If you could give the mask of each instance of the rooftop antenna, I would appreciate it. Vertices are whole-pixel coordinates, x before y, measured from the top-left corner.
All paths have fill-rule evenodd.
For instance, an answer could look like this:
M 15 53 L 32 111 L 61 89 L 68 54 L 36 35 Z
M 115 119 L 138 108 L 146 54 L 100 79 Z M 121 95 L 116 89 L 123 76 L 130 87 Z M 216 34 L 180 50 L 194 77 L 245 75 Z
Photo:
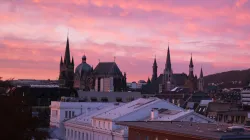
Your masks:
M 100 64 L 100 59 L 98 59 L 98 60 Z
M 68 27 L 67 36 L 68 38 L 69 35 L 69 29 Z
M 116 59 L 116 56 L 114 56 L 114 63 Z

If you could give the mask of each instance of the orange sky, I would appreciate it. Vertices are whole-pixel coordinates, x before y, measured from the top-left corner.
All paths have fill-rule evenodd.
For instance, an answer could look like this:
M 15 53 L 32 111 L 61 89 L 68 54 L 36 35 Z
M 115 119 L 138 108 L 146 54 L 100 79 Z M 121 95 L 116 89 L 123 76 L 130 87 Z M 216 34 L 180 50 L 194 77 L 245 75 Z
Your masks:
M 174 73 L 188 72 L 188 66 L 191 52 L 192 53 L 195 67 L 195 72 L 198 76 L 202 65 L 205 75 L 223 71 L 249 68 L 250 64 L 250 2 L 247 0 L 222 0 L 210 1 L 190 0 L 186 1 L 180 0 L 132 0 L 128 2 L 125 0 L 61 0 L 57 2 L 52 0 L 15 0 L 9 1 L 5 0 L 0 2 L 0 76 L 6 79 L 12 77 L 16 79 L 22 78 L 43 79 L 56 79 L 59 75 L 59 65 L 60 57 L 64 55 L 68 29 L 70 42 L 71 56 L 73 55 L 75 60 L 75 65 L 79 64 L 81 60 L 81 56 L 85 53 L 87 57 L 87 63 L 96 67 L 99 58 L 102 61 L 113 61 L 116 55 L 116 61 L 122 72 L 127 72 L 128 81 L 137 81 L 141 79 L 145 80 L 152 75 L 152 69 L 153 59 L 156 54 L 158 65 L 158 74 L 163 72 L 168 42 L 170 45 L 171 57 Z

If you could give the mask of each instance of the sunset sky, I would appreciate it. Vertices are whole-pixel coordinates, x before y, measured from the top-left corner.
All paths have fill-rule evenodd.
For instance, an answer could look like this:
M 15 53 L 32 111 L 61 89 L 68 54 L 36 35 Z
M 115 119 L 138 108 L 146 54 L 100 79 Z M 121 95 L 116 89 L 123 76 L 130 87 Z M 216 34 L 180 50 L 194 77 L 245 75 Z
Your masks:
M 0 0 L 0 77 L 6 79 L 12 77 L 16 79 L 24 78 L 35 79 L 56 79 L 59 75 L 59 64 L 61 55 L 64 56 L 68 29 L 69 32 L 70 49 L 75 61 L 75 66 L 81 62 L 81 56 L 85 53 L 87 57 L 87 63 L 95 67 L 99 61 L 114 61 L 114 56 L 116 56 L 116 61 L 122 72 L 127 72 L 128 81 L 137 81 L 141 79 L 145 80 L 152 75 L 152 69 L 153 59 L 156 54 L 158 66 L 158 74 L 163 72 L 167 51 L 168 41 L 170 47 L 173 72 L 176 73 L 188 72 L 188 66 L 191 53 L 193 54 L 194 70 L 198 76 L 202 65 L 204 75 L 225 71 L 246 69 L 250 67 L 250 1 L 244 0 L 57 0 L 20 0 Z

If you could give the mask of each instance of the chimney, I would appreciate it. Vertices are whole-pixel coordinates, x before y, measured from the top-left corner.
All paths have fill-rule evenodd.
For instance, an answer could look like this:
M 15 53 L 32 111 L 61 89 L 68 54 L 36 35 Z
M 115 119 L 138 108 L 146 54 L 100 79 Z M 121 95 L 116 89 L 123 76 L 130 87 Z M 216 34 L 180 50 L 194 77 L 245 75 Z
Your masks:
M 156 119 L 154 118 L 158 118 L 158 113 L 159 115 L 158 108 L 152 108 L 151 113 L 151 120 Z

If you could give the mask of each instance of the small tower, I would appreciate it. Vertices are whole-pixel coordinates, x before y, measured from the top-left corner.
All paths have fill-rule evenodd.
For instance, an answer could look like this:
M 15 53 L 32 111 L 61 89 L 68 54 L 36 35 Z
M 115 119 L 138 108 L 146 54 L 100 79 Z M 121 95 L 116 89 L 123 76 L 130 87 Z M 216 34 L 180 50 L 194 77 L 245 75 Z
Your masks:
M 69 88 L 73 87 L 74 79 L 74 60 L 72 56 L 72 62 L 70 59 L 70 53 L 69 42 L 69 38 L 67 37 L 65 53 L 64 57 L 64 61 L 61 56 L 60 67 L 59 82 L 61 87 L 69 87 Z
M 192 57 L 192 53 L 191 56 L 189 67 L 189 78 L 192 78 L 190 79 L 194 78 L 194 74 L 193 71 L 194 67 Z
M 171 66 L 171 63 L 170 50 L 168 45 L 167 57 L 165 67 L 163 74 L 164 74 L 163 83 L 164 87 L 163 85 L 163 91 L 170 91 L 172 87 L 172 76 L 173 74 Z
M 201 67 L 200 76 L 198 82 L 198 90 L 200 91 L 204 91 L 204 84 L 203 71 Z
M 157 81 L 157 73 L 158 65 L 157 67 L 156 56 L 154 59 L 153 67 L 152 65 L 153 70 L 152 79 L 151 77 L 151 82 L 155 81 L 156 79 Z

